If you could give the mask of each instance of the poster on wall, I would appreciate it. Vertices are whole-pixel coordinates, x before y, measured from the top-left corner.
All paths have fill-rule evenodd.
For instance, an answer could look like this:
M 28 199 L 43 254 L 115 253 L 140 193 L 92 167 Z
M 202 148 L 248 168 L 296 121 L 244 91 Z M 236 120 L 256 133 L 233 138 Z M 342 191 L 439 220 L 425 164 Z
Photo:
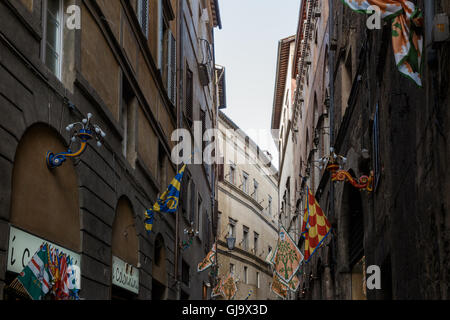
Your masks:
M 35 253 L 40 249 L 41 245 L 45 242 L 49 244 L 54 248 L 64 253 L 72 258 L 75 271 L 76 277 L 75 289 L 81 289 L 81 273 L 80 269 L 81 263 L 81 258 L 79 254 L 38 237 L 11 226 L 10 230 L 7 267 L 7 271 L 19 274 L 28 264 Z
M 112 284 L 137 294 L 139 293 L 139 269 L 127 263 L 116 256 L 112 256 L 113 267 L 112 274 Z

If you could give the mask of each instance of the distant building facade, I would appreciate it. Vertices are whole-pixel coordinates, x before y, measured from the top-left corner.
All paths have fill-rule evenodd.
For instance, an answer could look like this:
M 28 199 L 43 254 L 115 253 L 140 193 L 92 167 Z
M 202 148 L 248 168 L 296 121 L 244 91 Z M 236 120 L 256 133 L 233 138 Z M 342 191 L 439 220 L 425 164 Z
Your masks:
M 252 292 L 248 300 L 256 300 L 275 299 L 276 297 L 270 290 L 272 279 L 272 271 L 270 265 L 266 260 L 269 253 L 276 248 L 278 237 L 278 225 L 277 221 L 278 203 L 277 170 L 271 165 L 269 157 L 224 114 L 220 111 L 219 120 L 219 148 L 223 163 L 220 167 L 218 187 L 218 195 L 219 225 L 217 234 L 218 262 L 219 277 L 223 278 L 232 272 L 238 281 L 238 292 L 235 299 L 245 299 L 250 292 Z M 235 238 L 235 246 L 233 250 L 228 250 L 227 238 Z M 247 164 L 242 164 L 244 159 L 248 159 Z

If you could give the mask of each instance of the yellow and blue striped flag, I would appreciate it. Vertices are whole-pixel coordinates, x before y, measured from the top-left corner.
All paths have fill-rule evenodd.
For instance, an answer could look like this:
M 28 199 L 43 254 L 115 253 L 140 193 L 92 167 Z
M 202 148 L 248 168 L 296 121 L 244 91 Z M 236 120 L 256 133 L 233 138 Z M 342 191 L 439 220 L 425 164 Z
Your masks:
M 152 230 L 154 219 L 154 214 L 157 212 L 170 213 L 174 213 L 177 211 L 179 202 L 181 183 L 184 173 L 186 167 L 186 163 L 177 174 L 172 181 L 165 192 L 158 198 L 156 202 L 151 209 L 146 210 L 144 219 L 145 228 L 149 234 Z

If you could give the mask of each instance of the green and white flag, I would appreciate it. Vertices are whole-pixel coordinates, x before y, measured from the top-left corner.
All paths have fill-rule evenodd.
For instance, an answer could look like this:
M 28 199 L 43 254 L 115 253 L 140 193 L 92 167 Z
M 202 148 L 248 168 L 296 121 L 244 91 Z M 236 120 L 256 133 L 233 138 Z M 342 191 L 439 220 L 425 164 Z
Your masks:
M 50 275 L 48 269 L 48 245 L 43 245 L 38 252 L 34 255 L 29 263 L 17 278 L 29 295 L 33 300 L 40 300 L 48 293 L 51 286 L 50 281 Z

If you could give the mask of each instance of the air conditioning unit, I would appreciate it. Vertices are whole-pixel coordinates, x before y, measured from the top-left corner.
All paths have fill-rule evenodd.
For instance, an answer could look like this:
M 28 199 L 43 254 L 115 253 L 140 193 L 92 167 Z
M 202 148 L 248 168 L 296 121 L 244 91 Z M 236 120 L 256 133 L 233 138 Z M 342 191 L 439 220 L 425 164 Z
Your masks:
M 315 12 L 314 13 L 314 17 L 317 18 L 321 17 L 321 12 L 319 8 L 316 8 Z

